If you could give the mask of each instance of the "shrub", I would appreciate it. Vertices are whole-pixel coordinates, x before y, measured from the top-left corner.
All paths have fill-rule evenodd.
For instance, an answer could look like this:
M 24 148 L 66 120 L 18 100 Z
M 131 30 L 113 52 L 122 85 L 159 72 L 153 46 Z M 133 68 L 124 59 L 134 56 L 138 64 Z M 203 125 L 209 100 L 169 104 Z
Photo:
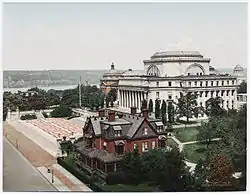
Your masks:
M 19 118 L 22 120 L 28 120 L 37 119 L 36 115 L 32 114 L 25 114 L 27 115 L 23 115 Z
M 107 184 L 111 185 L 120 184 L 134 184 L 136 181 L 136 177 L 134 175 L 126 173 L 122 171 L 118 171 L 116 172 L 108 173 L 107 178 L 106 176 L 106 180 Z

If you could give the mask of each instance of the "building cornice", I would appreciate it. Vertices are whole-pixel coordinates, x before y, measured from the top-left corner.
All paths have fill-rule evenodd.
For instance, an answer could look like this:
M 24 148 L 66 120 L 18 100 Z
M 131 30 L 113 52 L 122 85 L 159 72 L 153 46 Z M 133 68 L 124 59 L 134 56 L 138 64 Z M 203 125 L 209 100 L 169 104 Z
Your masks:
M 144 64 L 150 63 L 165 62 L 178 62 L 176 63 L 185 62 L 210 62 L 210 59 L 208 58 L 203 58 L 187 57 L 189 58 L 185 57 L 173 57 L 171 58 L 155 58 L 148 60 L 143 60 Z

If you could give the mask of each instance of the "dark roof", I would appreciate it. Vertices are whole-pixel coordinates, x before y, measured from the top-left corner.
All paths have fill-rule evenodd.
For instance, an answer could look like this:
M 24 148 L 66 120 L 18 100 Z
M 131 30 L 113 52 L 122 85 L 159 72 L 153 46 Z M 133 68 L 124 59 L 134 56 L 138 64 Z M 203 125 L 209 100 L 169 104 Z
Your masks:
M 84 146 L 79 146 L 79 144 L 76 145 L 78 151 L 84 155 L 88 157 L 93 159 L 94 158 L 98 159 L 107 163 L 112 162 L 118 161 L 121 160 L 121 157 L 117 156 L 115 155 L 117 154 L 109 153 L 105 150 L 98 149 L 94 148 L 87 148 Z

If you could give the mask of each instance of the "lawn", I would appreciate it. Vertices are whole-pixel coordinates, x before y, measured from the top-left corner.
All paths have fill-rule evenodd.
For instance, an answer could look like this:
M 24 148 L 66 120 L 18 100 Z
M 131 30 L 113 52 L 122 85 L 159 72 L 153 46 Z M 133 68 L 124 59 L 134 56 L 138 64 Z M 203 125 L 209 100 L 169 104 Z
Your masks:
M 178 148 L 178 144 L 171 138 L 167 138 L 166 145 L 172 147 L 174 147 Z
M 202 143 L 198 143 L 194 144 L 190 144 L 184 145 L 183 150 L 184 157 L 189 161 L 195 163 L 197 163 L 199 159 L 203 159 L 204 160 L 206 156 L 206 144 Z M 216 142 L 212 142 L 210 146 L 215 146 L 216 144 Z
M 177 139 L 181 142 L 183 143 L 184 142 L 196 141 L 197 139 L 196 140 L 198 132 L 198 131 L 197 127 L 187 127 L 186 129 L 184 128 L 178 128 L 174 129 L 174 134 Z

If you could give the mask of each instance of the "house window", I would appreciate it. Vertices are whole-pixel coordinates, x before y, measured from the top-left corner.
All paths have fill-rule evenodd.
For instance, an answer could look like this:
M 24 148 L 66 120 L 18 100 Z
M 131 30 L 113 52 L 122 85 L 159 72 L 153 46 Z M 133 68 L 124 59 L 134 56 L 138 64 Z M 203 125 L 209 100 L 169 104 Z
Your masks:
M 146 127 L 143 131 L 143 135 L 147 135 L 148 133 L 148 129 Z
M 213 86 L 213 81 L 211 81 L 211 86 Z
M 205 92 L 205 97 L 208 97 L 208 91 Z
M 216 85 L 219 86 L 219 81 L 218 82 L 217 80 Z
M 188 73 L 188 76 L 190 76 L 190 73 Z
M 227 90 L 227 95 L 225 96 L 229 96 L 229 90 Z
M 232 92 L 232 96 L 234 96 L 234 90 L 232 90 L 231 94 Z
M 152 141 L 152 149 L 155 149 L 156 145 L 156 142 L 154 141 Z
M 229 85 L 229 79 L 227 82 L 227 85 Z
M 222 90 L 221 92 L 221 96 L 224 96 L 224 92 L 226 91 Z
M 202 86 L 202 80 L 200 83 L 200 86 Z
M 202 73 L 199 74 L 202 75 Z
M 208 81 L 206 81 L 206 86 L 208 86 Z
M 232 81 L 232 85 L 234 85 L 234 81 Z
M 156 92 L 156 97 L 159 98 L 159 92 Z
M 172 95 L 169 95 L 168 98 L 170 101 L 172 99 Z
M 191 87 L 191 82 L 189 82 L 189 87 Z
M 202 102 L 200 102 L 200 107 L 202 107 Z
M 195 86 L 197 86 L 197 81 L 194 82 Z
M 171 82 L 168 82 L 168 86 L 171 87 L 172 83 L 171 85 Z
M 200 97 L 202 97 L 203 91 L 200 91 Z
M 115 146 L 116 152 L 118 154 L 123 154 L 124 152 L 124 145 L 122 144 L 123 145 L 119 145 Z
M 199 73 L 196 73 L 196 75 L 199 75 Z
M 156 82 L 157 87 L 159 87 L 159 82 Z
M 142 142 L 142 152 L 147 152 L 148 150 L 148 142 L 144 142 L 143 144 Z
M 219 91 L 216 91 L 216 97 L 220 96 L 219 95 Z
M 120 137 L 122 135 L 122 131 L 121 130 L 117 130 L 116 132 L 115 130 L 115 137 Z
M 108 143 L 104 142 L 103 147 L 104 150 L 106 150 L 107 146 L 107 144 Z
M 136 144 L 134 144 L 134 149 L 136 149 L 138 145 Z
M 221 82 L 222 86 L 224 85 L 224 81 Z

